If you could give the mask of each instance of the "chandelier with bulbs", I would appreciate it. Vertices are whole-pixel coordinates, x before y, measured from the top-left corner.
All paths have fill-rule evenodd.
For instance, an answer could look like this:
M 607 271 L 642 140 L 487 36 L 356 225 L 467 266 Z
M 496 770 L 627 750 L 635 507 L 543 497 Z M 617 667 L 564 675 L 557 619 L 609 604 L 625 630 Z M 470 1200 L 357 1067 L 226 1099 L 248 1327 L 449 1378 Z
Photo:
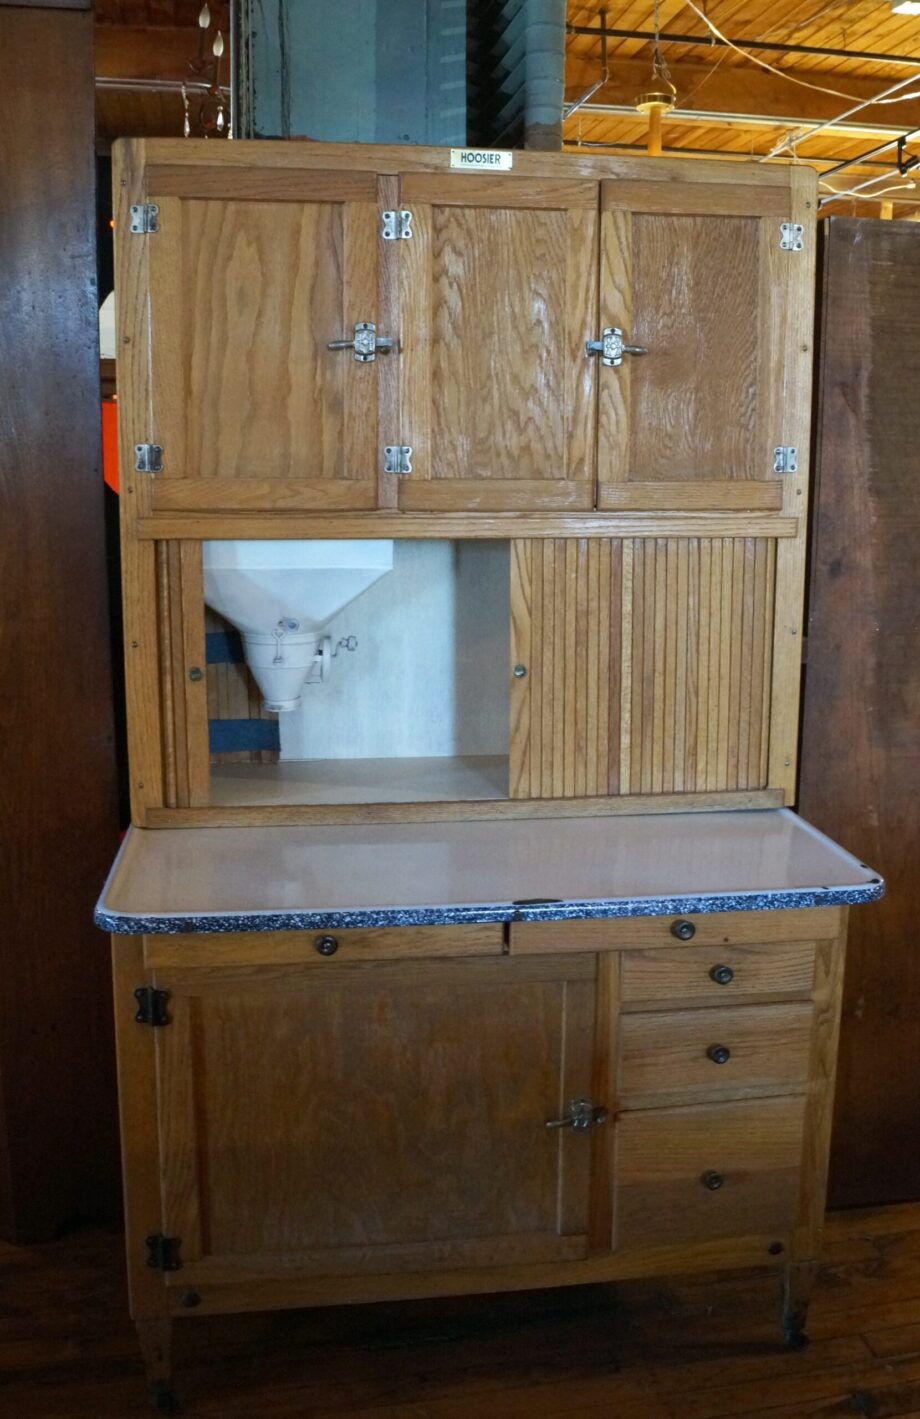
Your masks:
M 187 138 L 194 132 L 201 137 L 224 136 L 228 134 L 229 118 L 226 87 L 221 83 L 222 63 L 225 47 L 222 33 L 219 28 L 208 46 L 211 17 L 209 6 L 205 2 L 198 16 L 198 43 L 197 54 L 188 64 L 188 78 L 182 85 L 182 97 L 184 114 L 183 133 Z

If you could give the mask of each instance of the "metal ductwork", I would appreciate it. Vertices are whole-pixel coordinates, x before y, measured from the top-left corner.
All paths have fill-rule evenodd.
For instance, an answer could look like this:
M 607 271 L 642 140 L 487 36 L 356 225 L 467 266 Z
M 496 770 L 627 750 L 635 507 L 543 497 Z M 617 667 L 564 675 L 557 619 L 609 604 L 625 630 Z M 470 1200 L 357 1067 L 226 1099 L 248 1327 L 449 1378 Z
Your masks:
M 466 0 L 354 0 L 346 6 L 332 6 L 325 0 L 241 0 L 239 58 L 240 135 L 246 137 L 305 137 L 326 141 L 462 145 L 466 140 Z
M 523 147 L 560 150 L 562 142 L 562 109 L 564 96 L 565 0 L 468 0 L 468 68 L 467 72 L 468 142 L 481 146 Z
M 238 58 L 239 134 L 248 137 L 310 137 L 318 140 L 561 149 L 564 90 L 565 0 L 357 0 L 345 7 L 330 7 L 327 0 L 240 0 Z

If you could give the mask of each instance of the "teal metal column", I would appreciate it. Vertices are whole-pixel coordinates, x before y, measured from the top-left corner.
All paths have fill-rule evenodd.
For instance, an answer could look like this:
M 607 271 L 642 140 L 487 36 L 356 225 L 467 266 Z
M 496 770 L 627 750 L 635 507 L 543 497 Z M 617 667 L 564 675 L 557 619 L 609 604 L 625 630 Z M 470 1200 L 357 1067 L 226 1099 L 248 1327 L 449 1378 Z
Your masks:
M 305 137 L 328 141 L 462 145 L 466 142 L 466 0 L 351 0 L 348 4 L 331 5 L 328 0 L 242 0 L 240 11 L 240 135 L 244 137 Z

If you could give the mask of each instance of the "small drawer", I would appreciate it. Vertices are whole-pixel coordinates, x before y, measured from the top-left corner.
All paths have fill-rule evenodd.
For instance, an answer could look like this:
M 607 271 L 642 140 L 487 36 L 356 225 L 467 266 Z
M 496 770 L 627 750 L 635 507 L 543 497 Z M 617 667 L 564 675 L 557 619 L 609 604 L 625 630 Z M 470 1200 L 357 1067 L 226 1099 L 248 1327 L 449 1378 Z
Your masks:
M 615 1201 L 616 1248 L 621 1249 L 700 1242 L 727 1237 L 772 1234 L 782 1237 L 798 1225 L 800 1209 L 800 1176 L 803 1148 L 805 1096 L 625 1113 L 618 1120 Z
M 504 948 L 504 931 L 501 923 L 479 925 L 269 932 L 203 933 L 144 937 L 145 963 L 148 968 L 210 966 L 316 964 L 317 968 L 333 968 L 336 963 L 500 956 Z
M 808 1073 L 813 1008 L 809 1003 L 629 1014 L 622 1016 L 618 1094 L 621 1104 L 629 1108 L 664 1103 L 705 1101 L 709 1096 L 761 1091 L 785 1092 L 805 1085 Z
M 772 995 L 809 995 L 813 987 L 816 949 L 813 942 L 803 942 L 729 947 L 704 945 L 662 950 L 625 951 L 622 956 L 621 999 L 625 1005 L 669 1001 L 721 1004 L 730 1003 L 733 998 Z
M 839 908 L 813 908 L 775 911 L 758 911 L 598 919 L 586 919 L 512 923 L 510 929 L 511 954 L 559 954 L 567 951 L 584 952 L 630 948 L 672 948 L 680 941 L 697 946 L 721 946 L 830 939 L 838 935 L 841 928 L 841 914 Z

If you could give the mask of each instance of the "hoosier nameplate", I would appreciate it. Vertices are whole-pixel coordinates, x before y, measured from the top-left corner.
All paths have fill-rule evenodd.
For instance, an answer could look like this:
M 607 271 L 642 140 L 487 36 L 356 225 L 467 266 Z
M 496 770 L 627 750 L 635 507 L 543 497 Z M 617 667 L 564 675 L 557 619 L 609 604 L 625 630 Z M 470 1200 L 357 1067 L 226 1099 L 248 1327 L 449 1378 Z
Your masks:
M 471 171 L 510 171 L 513 163 L 513 152 L 509 150 L 477 149 L 452 149 L 450 153 L 450 168 Z

